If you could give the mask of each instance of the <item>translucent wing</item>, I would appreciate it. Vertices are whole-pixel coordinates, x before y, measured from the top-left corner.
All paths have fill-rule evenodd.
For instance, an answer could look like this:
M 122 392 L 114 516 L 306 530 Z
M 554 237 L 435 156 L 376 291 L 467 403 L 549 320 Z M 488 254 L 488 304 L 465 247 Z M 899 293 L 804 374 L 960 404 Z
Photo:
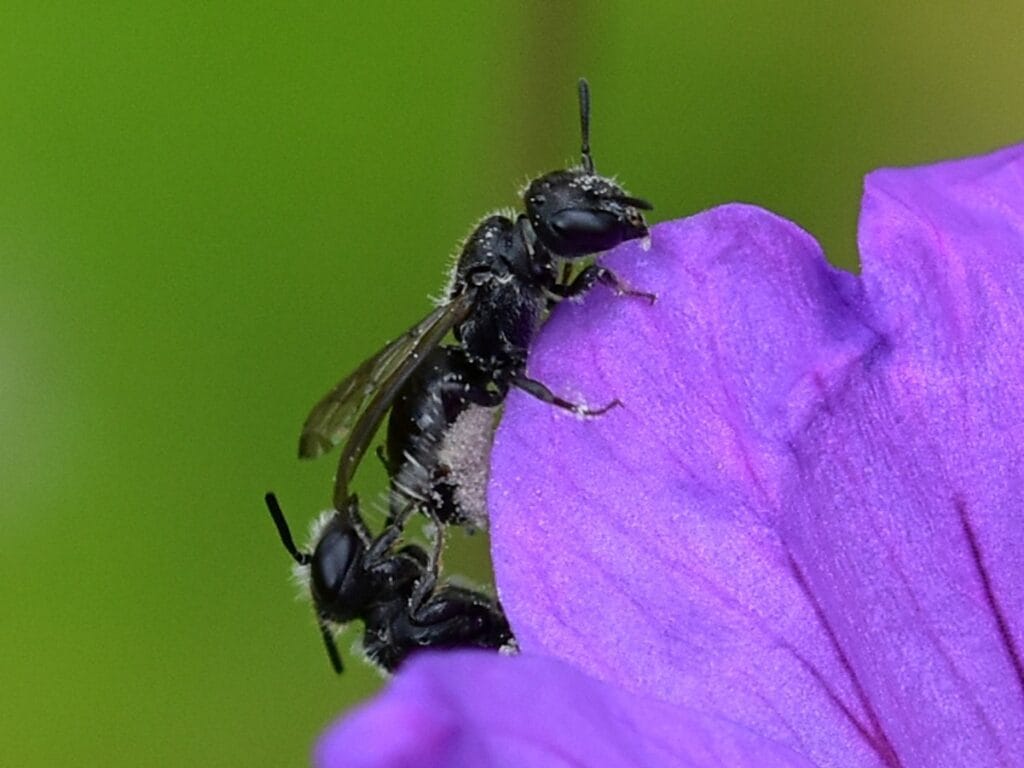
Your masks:
M 364 362 L 352 373 L 340 382 L 315 405 L 304 422 L 299 442 L 299 458 L 316 458 L 326 453 L 345 439 L 360 411 L 373 394 L 380 381 L 408 356 L 410 345 L 415 343 L 414 333 L 421 327 L 422 323 L 391 342 Z M 440 308 L 424 319 L 423 323 L 435 321 Z
M 313 407 L 303 426 L 299 446 L 299 457 L 313 458 L 324 454 L 336 445 L 343 443 L 338 473 L 335 481 L 336 501 L 347 502 L 349 481 L 401 387 L 420 365 L 429 351 L 439 344 L 450 330 L 467 317 L 475 299 L 475 291 L 467 291 L 436 309 L 415 326 L 360 365 L 355 371 L 339 383 Z

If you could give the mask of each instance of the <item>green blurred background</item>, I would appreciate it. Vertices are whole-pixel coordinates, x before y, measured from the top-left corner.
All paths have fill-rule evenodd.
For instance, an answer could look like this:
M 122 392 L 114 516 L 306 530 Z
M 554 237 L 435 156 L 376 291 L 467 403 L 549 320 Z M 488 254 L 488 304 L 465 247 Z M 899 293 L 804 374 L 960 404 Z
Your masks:
M 874 168 L 978 153 L 1024 139 L 1022 4 L 919 4 L 815 2 L 393 5 L 377 4 L 106 4 L 6 3 L 0 11 L 0 484 L 2 492 L 0 765 L 276 766 L 305 764 L 311 742 L 328 720 L 380 685 L 380 677 L 355 661 L 342 679 L 334 679 L 261 499 L 273 487 L 298 528 L 329 502 L 334 460 L 301 465 L 294 457 L 299 426 L 309 406 L 360 359 L 425 313 L 458 241 L 481 214 L 514 203 L 518 184 L 577 155 L 576 77 L 589 76 L 594 96 L 593 142 L 597 165 L 655 203 L 657 221 L 733 200 L 755 202 L 792 218 L 818 236 L 835 262 L 853 267 L 861 175 Z M 484 574 L 485 541 L 461 542 L 451 569 Z M 375 467 L 359 479 L 365 496 L 383 487 Z

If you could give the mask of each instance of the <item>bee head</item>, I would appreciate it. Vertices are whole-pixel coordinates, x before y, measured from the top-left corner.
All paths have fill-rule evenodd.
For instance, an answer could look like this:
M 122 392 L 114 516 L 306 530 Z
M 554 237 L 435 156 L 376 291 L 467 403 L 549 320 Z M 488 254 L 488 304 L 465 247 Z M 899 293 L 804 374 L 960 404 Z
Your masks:
M 361 583 L 360 575 L 365 548 L 354 529 L 342 524 L 341 515 L 334 515 L 322 532 L 309 561 L 311 590 L 314 602 L 319 611 L 336 623 L 344 623 L 357 617 L 363 605 L 359 595 Z
M 549 173 L 534 180 L 524 192 L 524 202 L 528 217 L 539 241 L 557 256 L 571 258 L 604 251 L 625 241 L 646 236 L 649 232 L 642 211 L 653 209 L 649 202 L 631 196 L 615 182 L 596 173 L 589 143 L 590 102 L 589 87 L 584 78 L 579 83 L 579 96 L 582 162 L 579 167 Z
M 646 236 L 648 229 L 642 211 L 653 209 L 649 202 L 629 195 L 616 183 L 583 167 L 549 173 L 533 181 L 525 191 L 524 202 L 529 220 L 540 242 L 556 255 L 571 258 L 607 250 L 625 241 Z

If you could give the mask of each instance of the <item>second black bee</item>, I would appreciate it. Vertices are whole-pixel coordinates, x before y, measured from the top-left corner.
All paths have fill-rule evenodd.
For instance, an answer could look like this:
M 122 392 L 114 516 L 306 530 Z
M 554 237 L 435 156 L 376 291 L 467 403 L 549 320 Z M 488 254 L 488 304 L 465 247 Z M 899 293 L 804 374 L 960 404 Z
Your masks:
M 312 553 L 298 550 L 274 493 L 267 493 L 265 500 L 282 542 L 308 580 L 320 630 L 334 671 L 341 673 L 343 665 L 334 638 L 334 628 L 359 619 L 364 625 L 362 648 L 370 660 L 392 673 L 410 653 L 419 649 L 463 647 L 499 649 L 513 641 L 508 622 L 496 601 L 482 593 L 449 584 L 437 584 L 436 564 L 421 547 L 411 544 L 397 547 L 405 520 L 400 517 L 375 538 L 368 530 L 360 514 L 357 498 L 353 495 L 342 508 L 331 513 L 316 536 Z

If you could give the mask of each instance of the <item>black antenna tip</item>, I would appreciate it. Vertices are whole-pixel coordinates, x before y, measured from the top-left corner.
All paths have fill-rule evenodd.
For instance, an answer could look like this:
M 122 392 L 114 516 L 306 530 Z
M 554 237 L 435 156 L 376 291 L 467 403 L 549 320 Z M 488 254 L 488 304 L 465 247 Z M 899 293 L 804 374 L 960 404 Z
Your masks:
M 581 131 L 581 145 L 582 165 L 585 172 L 589 174 L 594 174 L 594 165 L 590 150 L 589 137 L 590 107 L 590 100 L 589 85 L 586 79 L 581 77 L 578 82 Z

